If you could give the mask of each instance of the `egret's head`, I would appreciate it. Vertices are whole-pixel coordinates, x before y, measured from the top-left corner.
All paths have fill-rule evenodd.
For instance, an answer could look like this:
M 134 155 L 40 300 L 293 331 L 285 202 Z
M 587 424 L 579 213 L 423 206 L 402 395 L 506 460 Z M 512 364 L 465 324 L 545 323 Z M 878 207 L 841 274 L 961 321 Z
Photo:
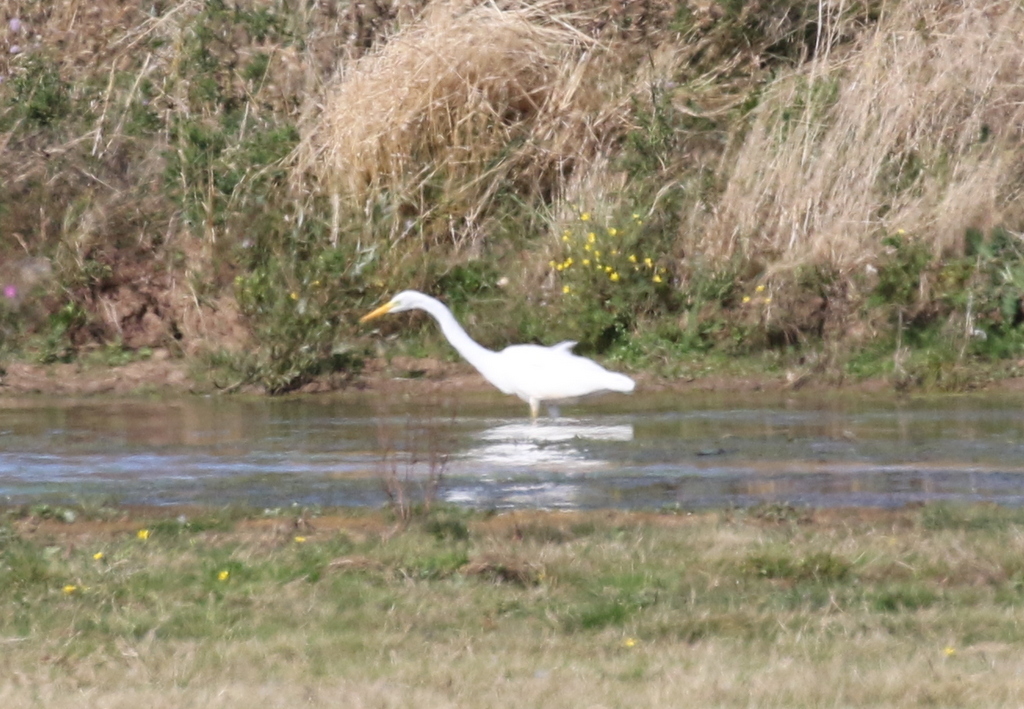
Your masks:
M 390 301 L 362 317 L 359 322 L 366 322 L 386 314 L 394 312 L 402 312 L 421 307 L 421 303 L 427 297 L 416 291 L 404 291 L 395 295 Z

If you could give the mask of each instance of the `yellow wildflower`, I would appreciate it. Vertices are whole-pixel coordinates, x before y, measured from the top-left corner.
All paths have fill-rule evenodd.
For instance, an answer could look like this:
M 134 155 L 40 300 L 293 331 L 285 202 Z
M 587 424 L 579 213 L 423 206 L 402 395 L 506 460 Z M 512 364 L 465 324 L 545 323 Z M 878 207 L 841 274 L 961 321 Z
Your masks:
M 137 533 L 137 538 L 141 540 L 148 540 L 150 534 L 150 530 L 146 529 L 140 529 Z
M 658 283 L 662 283 L 663 279 L 662 280 L 661 276 L 657 274 L 653 276 L 652 281 L 657 284 Z
M 290 298 L 293 300 L 297 300 L 299 296 L 298 296 L 297 292 L 293 291 L 290 294 Z
M 573 263 L 573 261 L 572 257 L 568 257 L 565 262 L 565 264 L 566 268 L 570 267 Z
M 593 251 L 595 258 L 600 258 L 601 254 L 601 252 L 597 250 Z
M 614 256 L 618 256 L 619 253 L 618 250 L 614 249 L 611 251 L 611 255 Z
M 765 290 L 765 286 L 763 284 L 756 286 L 755 291 L 758 293 L 762 292 Z
M 585 212 L 580 215 L 580 220 L 585 222 L 590 220 L 590 214 L 587 212 Z
M 321 284 L 320 280 L 314 280 L 312 285 L 316 287 L 319 287 Z
M 632 648 L 636 646 L 638 641 L 634 638 L 630 637 L 624 640 L 623 646 L 627 648 Z
M 223 570 L 218 573 L 218 580 L 223 582 L 228 580 L 230 573 L 228 570 Z
M 587 235 L 587 241 L 592 244 L 595 242 L 596 238 L 596 234 L 593 232 L 589 232 Z
M 771 297 L 765 297 L 763 300 L 764 303 L 767 304 L 771 303 L 772 299 Z
M 564 294 L 568 294 L 572 291 L 571 290 L 570 286 L 566 285 L 562 287 L 562 293 Z
M 307 538 L 304 536 L 295 536 L 293 540 L 297 543 L 303 543 L 307 541 Z
M 633 212 L 632 217 L 634 220 L 638 220 L 640 217 L 641 216 L 637 213 L 634 213 Z
M 556 263 L 554 260 L 550 260 L 552 261 L 549 261 L 549 267 L 554 268 L 556 267 Z
M 608 229 L 608 234 L 613 237 L 617 235 L 618 233 L 617 229 L 613 227 L 612 227 Z
M 567 235 L 563 235 L 560 239 L 564 242 L 568 242 L 569 241 L 569 237 Z
M 613 268 L 610 266 L 605 266 L 604 268 L 605 272 L 609 273 L 612 272 Z
M 586 258 L 582 260 L 582 265 L 586 266 L 590 266 L 591 262 L 590 259 L 586 259 Z
M 556 270 L 560 272 L 564 270 L 565 266 L 561 263 L 556 265 Z
M 613 271 L 610 275 L 610 280 L 614 282 L 618 282 L 620 279 L 620 277 L 618 273 Z
M 644 260 L 644 264 L 648 267 L 653 267 L 653 263 L 651 258 L 647 256 Z
M 944 650 L 945 655 L 948 657 L 948 656 L 952 656 L 956 654 L 956 650 L 955 648 L 951 646 L 947 646 Z
M 63 591 L 66 595 L 70 595 L 75 593 L 78 589 L 77 585 L 68 584 L 63 587 Z
M 584 245 L 584 250 L 588 252 L 589 252 L 593 249 L 592 248 L 591 244 L 588 243 Z
M 745 304 L 749 303 L 751 300 L 752 299 L 748 296 L 744 296 L 742 300 L 742 303 Z
M 93 556 L 93 559 L 97 561 L 101 560 L 104 558 L 104 554 L 102 551 L 98 551 L 100 552 L 96 552 Z
M 637 259 L 636 255 L 632 254 L 628 257 L 628 260 L 632 263 L 637 263 Z

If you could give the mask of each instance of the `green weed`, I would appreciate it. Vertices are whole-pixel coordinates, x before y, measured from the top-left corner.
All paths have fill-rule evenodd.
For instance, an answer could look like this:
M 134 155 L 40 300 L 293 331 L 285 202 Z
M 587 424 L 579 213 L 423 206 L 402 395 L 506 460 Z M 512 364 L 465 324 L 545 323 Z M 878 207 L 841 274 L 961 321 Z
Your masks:
M 9 106 L 14 109 L 12 117 L 23 117 L 28 124 L 34 127 L 49 128 L 55 126 L 70 114 L 72 109 L 72 98 L 69 84 L 62 78 L 58 64 L 34 52 L 12 77 Z
M 868 600 L 873 610 L 884 613 L 889 613 L 913 611 L 930 607 L 939 601 L 939 595 L 934 589 L 918 583 L 909 583 L 892 585 L 868 594 Z
M 920 511 L 919 522 L 923 528 L 930 531 L 953 530 L 988 531 L 1002 531 L 1011 526 L 1024 525 L 1024 514 L 1019 510 L 1002 508 L 993 506 L 977 506 L 937 503 L 927 505 Z
M 758 553 L 747 557 L 741 566 L 751 575 L 758 578 L 827 584 L 845 581 L 850 574 L 852 566 L 850 562 L 827 552 L 817 552 L 798 559 L 783 553 Z

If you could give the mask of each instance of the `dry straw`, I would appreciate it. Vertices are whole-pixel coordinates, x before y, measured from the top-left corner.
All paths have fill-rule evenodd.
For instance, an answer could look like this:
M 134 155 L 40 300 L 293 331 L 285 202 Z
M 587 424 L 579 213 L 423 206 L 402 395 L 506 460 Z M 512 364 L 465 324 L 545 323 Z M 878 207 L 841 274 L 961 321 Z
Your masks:
M 974 0 L 956 4 L 938 0 L 911 0 L 888 5 L 889 12 L 853 51 L 840 56 L 825 53 L 792 76 L 778 81 L 770 90 L 732 168 L 728 186 L 706 242 L 707 251 L 724 255 L 741 254 L 786 268 L 809 262 L 826 263 L 843 268 L 870 260 L 880 250 L 880 235 L 901 230 L 934 243 L 936 253 L 959 248 L 965 228 L 1020 224 L 1024 213 L 1020 197 L 1024 168 L 1024 60 L 1019 41 L 1024 35 L 1024 11 L 1019 3 Z
M 330 89 L 323 111 L 310 123 L 296 157 L 301 179 L 312 177 L 332 197 L 337 209 L 369 217 L 378 206 L 404 217 L 394 221 L 392 238 L 400 238 L 402 225 L 439 214 L 460 227 L 426 236 L 459 247 L 480 238 L 480 226 L 498 190 L 511 189 L 525 200 L 550 199 L 568 173 L 597 152 L 622 108 L 605 100 L 596 86 L 598 46 L 570 24 L 570 18 L 545 5 L 465 6 L 443 3 L 429 10 L 420 21 L 383 43 L 380 50 L 346 66 Z

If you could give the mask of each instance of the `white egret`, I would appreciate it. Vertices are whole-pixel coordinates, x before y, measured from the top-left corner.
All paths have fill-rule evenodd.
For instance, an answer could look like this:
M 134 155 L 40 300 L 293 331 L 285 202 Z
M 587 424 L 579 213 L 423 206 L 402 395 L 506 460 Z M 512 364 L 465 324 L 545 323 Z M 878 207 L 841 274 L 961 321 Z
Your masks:
M 411 290 L 398 293 L 387 303 L 362 317 L 360 322 L 365 322 L 391 312 L 400 312 L 417 309 L 425 311 L 436 320 L 450 344 L 492 384 L 505 394 L 515 395 L 530 404 L 531 414 L 536 419 L 541 405 L 552 408 L 560 403 L 603 392 L 633 392 L 636 383 L 628 376 L 609 371 L 592 360 L 572 354 L 575 341 L 565 341 L 549 347 L 529 344 L 513 345 L 497 352 L 485 348 L 472 340 L 445 305 L 433 297 Z

